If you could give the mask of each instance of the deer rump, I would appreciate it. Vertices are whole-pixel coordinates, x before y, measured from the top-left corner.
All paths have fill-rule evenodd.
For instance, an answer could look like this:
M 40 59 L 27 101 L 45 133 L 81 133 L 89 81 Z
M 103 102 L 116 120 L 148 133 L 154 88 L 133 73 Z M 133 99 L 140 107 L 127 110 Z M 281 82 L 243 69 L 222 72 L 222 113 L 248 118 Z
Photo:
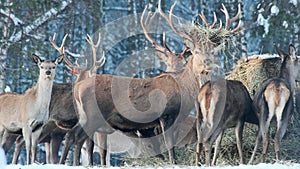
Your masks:
M 290 98 L 290 92 L 289 92 L 291 89 L 290 85 L 284 79 L 275 77 L 277 78 L 272 78 L 265 81 L 259 91 L 255 92 L 260 94 L 255 95 L 253 100 L 254 102 L 255 107 L 257 116 L 260 117 L 260 114 L 263 113 L 265 117 L 263 118 L 266 119 L 267 119 L 269 114 L 263 112 L 269 112 L 269 108 L 267 100 L 270 99 L 265 97 L 269 95 L 271 95 L 264 92 L 261 91 L 265 91 L 267 87 L 271 85 L 275 88 L 271 90 L 273 91 L 274 97 L 272 100 L 274 103 L 274 104 L 278 106 L 280 98 L 281 99 L 286 99 L 285 103 L 289 105 L 283 105 L 284 107 L 283 113 L 286 113 L 291 111 L 293 103 L 293 100 L 291 96 Z M 278 93 L 278 91 L 276 91 L 280 88 L 283 88 L 285 93 Z M 275 117 L 274 119 L 275 115 L 272 119 L 272 123 L 274 123 Z M 263 98 L 264 99 L 259 99 L 259 98 Z M 284 117 L 286 116 L 281 116 Z
M 144 79 L 107 75 L 103 74 L 84 80 L 83 83 L 79 82 L 75 87 L 75 90 L 79 90 L 79 94 L 75 94 L 75 102 L 86 103 L 81 105 L 82 107 L 78 109 L 79 122 L 88 134 L 87 129 L 92 133 L 96 130 L 103 132 L 111 131 L 117 129 L 123 132 L 128 132 L 158 127 L 159 123 L 159 120 L 164 120 L 166 129 L 174 123 L 178 116 L 182 106 L 181 102 L 183 98 L 181 94 L 180 88 L 175 79 L 170 75 L 163 75 L 153 78 Z M 80 91 L 81 85 L 85 86 L 84 91 Z

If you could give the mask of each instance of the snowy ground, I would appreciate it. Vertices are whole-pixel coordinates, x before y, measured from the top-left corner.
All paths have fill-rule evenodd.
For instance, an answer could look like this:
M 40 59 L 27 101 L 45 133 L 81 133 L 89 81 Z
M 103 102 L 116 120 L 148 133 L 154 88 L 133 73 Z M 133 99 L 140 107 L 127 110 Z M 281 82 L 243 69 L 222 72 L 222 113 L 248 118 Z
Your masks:
M 139 168 L 148 169 L 177 169 L 209 169 L 260 169 L 300 169 L 300 164 L 298 163 L 289 163 L 285 162 L 284 164 L 277 163 L 271 164 L 267 164 L 263 163 L 255 165 L 248 165 L 230 166 L 226 166 L 206 167 L 186 166 L 169 166 L 157 167 L 146 166 L 140 167 L 129 167 L 131 166 L 125 167 L 104 167 L 106 169 L 115 169 L 128 168 L 132 168 L 141 169 Z M 82 166 L 78 166 L 72 167 L 74 166 L 60 165 L 49 164 L 43 165 L 34 164 L 32 165 L 6 165 L 6 160 L 3 149 L 0 146 L 0 169 L 87 169 L 87 167 Z M 103 167 L 88 167 L 88 169 L 98 169 L 103 168 Z
M 201 169 L 300 169 L 300 164 L 277 164 L 279 163 L 272 164 L 268 164 L 260 163 L 262 164 L 252 165 L 248 165 L 230 166 L 226 166 L 206 167 L 201 167 Z M 2 169 L 59 169 L 87 169 L 86 167 L 80 166 L 75 167 L 63 165 L 49 165 L 51 164 L 43 165 L 38 165 L 34 164 L 36 165 L 21 166 L 23 165 L 9 165 L 0 167 Z M 160 169 L 200 169 L 200 167 L 190 166 L 174 166 L 156 167 L 152 167 L 148 166 L 150 167 L 135 167 L 133 168 L 140 169 L 138 168 L 149 169 L 155 169 L 153 168 Z M 109 167 L 109 169 L 116 169 L 131 168 L 133 167 Z M 99 169 L 102 167 L 89 167 L 89 169 Z

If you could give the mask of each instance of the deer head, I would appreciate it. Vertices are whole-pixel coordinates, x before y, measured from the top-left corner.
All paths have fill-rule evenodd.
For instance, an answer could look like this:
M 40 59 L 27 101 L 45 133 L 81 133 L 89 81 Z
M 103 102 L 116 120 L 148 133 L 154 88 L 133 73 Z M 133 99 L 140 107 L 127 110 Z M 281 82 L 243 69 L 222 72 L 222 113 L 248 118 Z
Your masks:
M 158 5 L 158 10 L 161 15 L 169 24 L 174 32 L 184 39 L 184 43 L 190 50 L 192 54 L 193 58 L 193 64 L 192 68 L 195 73 L 199 75 L 204 74 L 208 74 L 215 66 L 213 62 L 215 54 L 220 48 L 224 43 L 229 36 L 237 32 L 240 28 L 241 22 L 239 22 L 236 28 L 230 30 L 230 25 L 238 19 L 241 13 L 241 9 L 239 4 L 237 14 L 232 18 L 230 18 L 227 10 L 223 4 L 222 5 L 223 7 L 221 11 L 225 14 L 226 19 L 226 23 L 224 28 L 223 28 L 221 20 L 218 28 L 214 28 L 217 24 L 217 18 L 214 12 L 214 22 L 210 25 L 207 21 L 204 15 L 201 14 L 199 15 L 206 27 L 199 25 L 193 24 L 188 32 L 183 31 L 179 31 L 175 26 L 173 19 L 173 14 L 172 14 L 176 4 L 176 2 L 171 6 L 170 11 L 168 16 L 162 11 L 161 6 L 161 0 L 159 0 Z M 205 31 L 205 33 L 202 32 Z
M 181 71 L 184 67 L 187 61 L 186 60 L 184 55 L 187 53 L 188 49 L 187 46 L 181 53 L 177 54 L 173 53 L 169 47 L 167 46 L 165 37 L 165 33 L 163 33 L 163 43 L 164 47 L 163 47 L 159 45 L 152 39 L 148 33 L 146 26 L 147 25 L 151 24 L 151 20 L 153 19 L 155 15 L 153 15 L 150 19 L 150 13 L 146 16 L 146 20 L 144 21 L 145 14 L 148 7 L 149 6 L 146 6 L 143 12 L 140 20 L 141 24 L 144 34 L 147 39 L 155 48 L 157 52 L 156 54 L 157 58 L 166 64 L 167 66 L 166 72 L 170 72 L 175 73 Z
M 65 55 L 63 58 L 66 64 L 66 67 L 70 70 L 72 75 L 76 75 L 77 77 L 77 82 L 82 80 L 83 79 L 90 77 L 96 74 L 96 70 L 104 65 L 105 61 L 105 55 L 104 51 L 103 54 L 101 58 L 97 61 L 96 59 L 97 54 L 96 54 L 98 47 L 99 47 L 101 38 L 100 33 L 99 34 L 99 35 L 97 43 L 95 45 L 92 39 L 88 34 L 86 38 L 86 39 L 89 44 L 90 44 L 92 48 L 93 58 L 93 63 L 92 67 L 88 70 L 84 68 L 79 66 L 79 64 L 73 64 Z M 59 51 L 59 53 L 64 54 L 65 50 L 64 51 L 64 46 L 65 40 L 68 34 L 65 35 L 62 41 L 62 43 L 60 47 L 57 46 L 55 42 L 55 33 L 53 37 L 54 38 L 50 37 L 50 42 L 52 43 L 53 47 Z M 71 55 L 72 55 L 69 51 L 68 53 Z
M 61 63 L 63 59 L 63 55 L 58 56 L 55 60 L 51 61 L 52 60 L 47 60 L 45 61 L 41 59 L 40 58 L 40 57 L 34 54 L 32 56 L 33 60 L 38 66 L 40 70 L 40 78 L 49 80 L 53 80 L 55 76 L 56 65 Z
M 295 81 L 299 81 L 300 79 L 300 60 L 296 55 L 296 51 L 295 47 L 291 44 L 289 46 L 289 50 L 288 54 L 287 54 L 280 49 L 275 45 L 274 45 L 277 52 L 281 58 L 281 62 L 280 75 L 279 75 L 280 77 L 288 80 L 288 81 L 291 85 L 292 89 L 294 88 Z

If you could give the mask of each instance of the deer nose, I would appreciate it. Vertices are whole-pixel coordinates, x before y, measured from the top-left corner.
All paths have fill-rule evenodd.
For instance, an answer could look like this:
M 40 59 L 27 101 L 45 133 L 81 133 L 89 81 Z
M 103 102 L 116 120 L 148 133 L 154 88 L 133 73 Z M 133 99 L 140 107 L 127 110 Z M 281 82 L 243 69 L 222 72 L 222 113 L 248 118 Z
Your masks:
M 51 73 L 50 69 L 49 71 L 48 69 L 45 73 L 47 74 L 45 75 L 50 75 Z

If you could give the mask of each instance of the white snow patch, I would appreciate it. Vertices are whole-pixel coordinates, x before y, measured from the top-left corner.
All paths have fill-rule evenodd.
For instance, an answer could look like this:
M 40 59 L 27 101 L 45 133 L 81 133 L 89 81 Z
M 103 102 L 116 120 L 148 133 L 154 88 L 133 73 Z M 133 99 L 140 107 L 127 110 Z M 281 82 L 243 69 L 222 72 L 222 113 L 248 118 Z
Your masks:
M 280 56 L 277 54 L 258 54 L 256 55 L 252 55 L 248 57 L 248 60 L 255 59 L 259 59 L 257 58 L 262 59 L 268 59 L 273 58 L 277 58 Z
M 281 164 L 277 163 L 271 164 L 259 163 L 261 164 L 253 165 L 249 165 L 229 166 L 220 166 L 208 167 L 188 166 L 171 166 L 173 165 L 167 166 L 153 167 L 149 166 L 141 167 L 142 166 L 136 167 L 88 167 L 88 169 L 120 169 L 126 168 L 143 169 L 271 169 L 298 169 L 300 168 L 300 164 L 293 163 L 291 164 Z M 62 169 L 87 169 L 86 167 L 81 166 L 77 166 L 57 165 L 52 164 L 40 165 L 35 164 L 31 165 L 24 166 L 20 165 L 8 165 L 3 168 L 4 169 L 53 169 L 57 168 Z
M 6 165 L 6 157 L 4 151 L 2 147 L 0 147 L 0 168 L 4 168 L 2 167 Z
M 282 27 L 288 28 L 288 22 L 287 21 L 283 21 L 282 25 L 284 26 Z
M 279 8 L 275 5 L 274 4 L 271 8 L 271 15 L 277 16 L 279 12 Z
M 289 0 L 289 3 L 293 4 L 296 8 L 297 7 L 298 1 L 299 0 Z
M 261 13 L 259 15 L 258 13 L 257 24 L 263 26 L 264 28 L 264 32 L 263 36 L 264 38 L 267 33 L 268 35 L 269 30 L 269 26 L 268 19 L 265 19 Z

